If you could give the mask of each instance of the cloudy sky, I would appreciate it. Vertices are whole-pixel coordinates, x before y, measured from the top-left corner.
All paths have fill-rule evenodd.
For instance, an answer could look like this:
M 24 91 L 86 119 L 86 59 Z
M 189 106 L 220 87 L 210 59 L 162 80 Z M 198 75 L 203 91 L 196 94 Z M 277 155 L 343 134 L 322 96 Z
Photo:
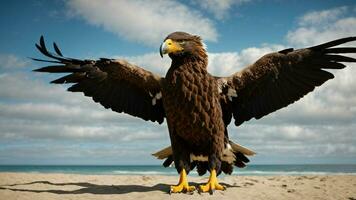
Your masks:
M 158 48 L 164 37 L 171 32 L 179 30 L 201 35 L 208 46 L 209 56 L 209 71 L 215 75 L 228 75 L 241 69 L 266 53 L 289 47 L 301 48 L 341 37 L 356 35 L 356 3 L 352 0 L 347 1 L 325 0 L 305 1 L 295 0 L 285 1 L 245 0 L 159 1 L 109 0 L 105 1 L 83 0 L 36 0 L 3 2 L 0 8 L 0 148 L 0 164 L 161 164 L 149 154 L 170 144 L 166 125 L 159 125 L 123 114 L 119 114 L 103 108 L 81 94 L 65 92 L 66 86 L 51 85 L 47 82 L 56 77 L 30 72 L 37 67 L 42 67 L 44 64 L 31 61 L 26 57 L 42 57 L 33 46 L 43 34 L 48 42 L 56 41 L 65 55 L 71 57 L 96 59 L 100 57 L 123 58 L 164 76 L 170 64 L 168 56 L 161 60 L 158 52 Z M 335 72 L 336 78 L 328 82 L 300 101 L 261 120 L 252 120 L 239 127 L 229 126 L 230 135 L 232 139 L 256 151 L 258 155 L 252 158 L 252 164 L 297 163 L 356 163 L 356 65 L 350 65 L 347 69 Z

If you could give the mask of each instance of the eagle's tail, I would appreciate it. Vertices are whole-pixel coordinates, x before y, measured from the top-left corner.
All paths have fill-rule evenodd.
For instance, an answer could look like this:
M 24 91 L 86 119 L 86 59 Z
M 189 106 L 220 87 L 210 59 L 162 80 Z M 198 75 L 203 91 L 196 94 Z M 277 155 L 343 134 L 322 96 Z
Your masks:
M 256 154 L 255 152 L 245 147 L 243 147 L 243 146 L 233 142 L 234 141 L 229 140 L 229 144 L 230 144 L 234 152 L 239 152 L 247 156 L 252 156 Z
M 172 155 L 173 151 L 172 153 L 172 150 L 171 146 L 169 146 L 157 152 L 152 154 L 154 156 L 158 159 L 164 159 L 171 155 Z
M 235 155 L 235 157 L 240 158 L 245 158 L 241 160 L 243 161 L 247 161 L 248 163 L 248 158 L 247 160 L 246 156 L 252 156 L 256 154 L 255 152 L 234 142 L 230 140 L 229 143 Z M 152 154 L 154 156 L 158 159 L 166 159 L 163 164 L 163 166 L 167 167 L 171 165 L 173 161 L 172 155 L 173 153 L 171 146 L 169 146 L 157 152 Z M 240 166 L 236 164 L 236 166 L 240 167 L 244 167 L 242 166 Z

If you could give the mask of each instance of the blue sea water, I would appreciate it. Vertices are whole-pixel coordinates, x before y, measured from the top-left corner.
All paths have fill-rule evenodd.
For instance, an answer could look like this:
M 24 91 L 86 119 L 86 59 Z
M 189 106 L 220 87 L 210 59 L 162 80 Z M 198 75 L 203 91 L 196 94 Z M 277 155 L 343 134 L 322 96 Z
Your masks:
M 93 166 L 65 165 L 39 165 L 41 166 L 33 165 L 0 165 L 0 172 L 19 172 L 42 173 L 60 173 L 83 174 L 93 174 L 100 175 L 98 174 L 119 175 L 178 175 L 174 167 L 165 168 L 162 166 L 149 165 L 143 166 L 144 165 L 136 166 Z M 242 169 L 235 168 L 233 175 L 253 175 L 257 176 L 276 175 L 324 175 L 343 174 L 356 175 L 356 165 L 318 165 L 312 164 L 314 165 L 250 165 Z M 190 175 L 197 175 L 195 169 Z

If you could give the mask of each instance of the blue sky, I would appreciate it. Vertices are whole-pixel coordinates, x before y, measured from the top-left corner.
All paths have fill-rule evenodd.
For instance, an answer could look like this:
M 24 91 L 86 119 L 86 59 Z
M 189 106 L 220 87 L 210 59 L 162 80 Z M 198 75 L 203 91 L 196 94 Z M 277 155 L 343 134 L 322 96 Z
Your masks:
M 168 132 L 165 124 L 161 126 L 125 115 L 106 110 L 82 95 L 65 92 L 65 86 L 54 86 L 47 83 L 53 76 L 35 74 L 30 70 L 44 65 L 31 61 L 26 57 L 41 57 L 33 45 L 43 34 L 48 42 L 56 41 L 65 55 L 71 57 L 96 59 L 100 57 L 123 58 L 163 76 L 169 66 L 169 58 L 160 59 L 158 51 L 158 47 L 165 36 L 171 32 L 179 30 L 201 35 L 208 46 L 209 56 L 209 71 L 215 75 L 229 75 L 252 63 L 264 54 L 290 47 L 305 47 L 341 37 L 356 35 L 356 3 L 352 1 L 296 1 L 231 0 L 179 1 L 106 1 L 106 5 L 99 1 L 69 0 L 42 1 L 38 0 L 2 2 L 0 22 L 1 29 L 0 46 L 0 164 L 161 164 L 149 154 L 169 144 Z M 355 131 L 356 125 L 356 81 L 351 74 L 356 74 L 355 64 L 343 71 L 335 72 L 336 78 L 321 87 L 297 103 L 260 120 L 253 120 L 239 127 L 229 127 L 230 136 L 240 143 L 255 150 L 259 154 L 252 159 L 252 164 L 295 163 L 355 163 L 356 147 Z

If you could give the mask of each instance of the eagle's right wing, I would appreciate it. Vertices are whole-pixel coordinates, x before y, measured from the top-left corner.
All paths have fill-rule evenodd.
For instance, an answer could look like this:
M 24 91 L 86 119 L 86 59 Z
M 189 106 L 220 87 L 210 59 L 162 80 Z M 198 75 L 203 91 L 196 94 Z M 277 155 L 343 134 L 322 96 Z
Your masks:
M 91 97 L 94 101 L 99 103 L 106 108 L 110 108 L 114 111 L 121 113 L 122 112 L 147 120 L 156 121 L 161 124 L 164 120 L 165 114 L 162 102 L 161 84 L 163 79 L 159 76 L 127 62 L 123 60 L 104 59 L 96 60 L 82 60 L 64 57 L 54 42 L 54 48 L 57 54 L 49 53 L 41 36 L 40 43 L 35 45 L 41 53 L 54 60 L 33 59 L 44 62 L 55 63 L 55 65 L 41 68 L 34 70 L 38 72 L 61 73 L 69 73 L 69 74 L 53 81 L 51 83 L 61 84 L 70 83 L 74 84 L 67 90 L 73 92 L 83 92 L 85 96 Z
M 228 77 L 215 77 L 221 90 L 222 106 L 224 121 L 226 125 L 230 123 L 232 115 L 234 117 L 236 127 L 244 122 L 253 118 L 258 119 L 295 102 L 328 80 L 334 78 L 333 74 L 327 71 L 327 69 L 341 69 L 345 67 L 345 62 L 356 62 L 355 58 L 337 54 L 352 54 L 356 53 L 356 47 L 335 47 L 348 42 L 356 41 L 356 37 L 349 37 L 336 40 L 319 45 L 307 48 L 294 50 L 295 49 L 287 49 L 277 52 L 268 54 L 259 59 L 255 63 Z

